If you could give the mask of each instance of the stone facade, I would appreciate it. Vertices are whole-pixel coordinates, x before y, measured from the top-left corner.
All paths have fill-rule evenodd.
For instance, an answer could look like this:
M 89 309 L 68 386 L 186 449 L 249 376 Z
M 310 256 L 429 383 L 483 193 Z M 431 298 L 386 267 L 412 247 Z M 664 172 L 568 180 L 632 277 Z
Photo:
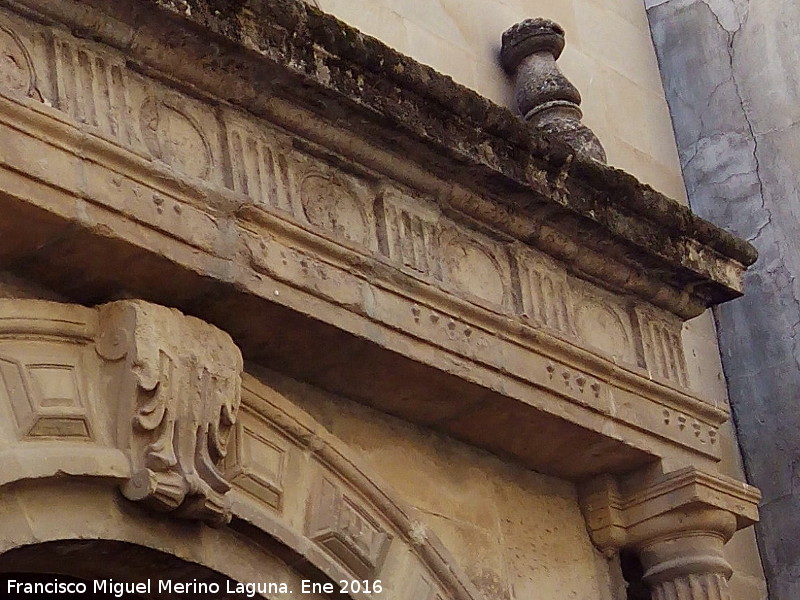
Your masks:
M 681 340 L 685 322 L 741 294 L 744 273 L 756 257 L 752 246 L 702 220 L 682 206 L 559 138 L 560 128 L 545 133 L 440 74 L 297 0 L 266 0 L 245 6 L 221 0 L 0 1 L 0 34 L 8 64 L 0 84 L 0 199 L 4 216 L 0 239 L 0 382 L 0 531 L 0 569 L 103 578 L 157 569 L 241 582 L 280 581 L 288 587 L 267 597 L 323 597 L 301 591 L 302 582 L 362 581 L 350 598 L 515 599 L 530 596 L 625 599 L 618 552 L 633 552 L 655 597 L 705 600 L 738 592 L 724 543 L 757 520 L 758 490 L 730 476 L 727 403 L 701 382 Z M 124 548 L 138 568 L 86 558 Z M 70 563 L 52 557 L 74 551 L 77 539 L 92 540 Z M 69 510 L 52 511 L 54 492 Z
M 800 10 L 795 2 L 716 2 L 668 0 L 648 2 L 651 26 L 674 122 L 679 151 L 691 204 L 701 215 L 751 241 L 758 248 L 760 257 L 746 277 L 747 293 L 743 299 L 717 308 L 720 344 L 748 476 L 765 492 L 759 538 L 772 599 L 787 600 L 800 596 L 799 560 L 795 542 L 800 532 L 799 504 L 795 466 L 800 448 L 796 405 L 800 380 L 796 334 L 800 321 L 797 250 L 800 184 L 798 178 L 800 121 L 797 38 L 800 33 Z

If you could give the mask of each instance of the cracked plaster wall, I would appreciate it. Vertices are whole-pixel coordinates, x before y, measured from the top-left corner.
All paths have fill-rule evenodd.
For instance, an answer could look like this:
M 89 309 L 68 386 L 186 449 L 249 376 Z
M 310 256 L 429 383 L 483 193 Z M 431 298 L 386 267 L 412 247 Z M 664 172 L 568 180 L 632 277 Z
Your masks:
M 795 0 L 645 0 L 670 109 L 690 203 L 697 213 L 755 243 L 761 257 L 747 275 L 744 298 L 718 307 L 716 313 L 722 356 L 748 477 L 764 494 L 758 535 L 771 600 L 795 600 L 800 597 L 800 395 L 800 281 L 796 278 L 800 269 L 800 44 L 800 4 Z

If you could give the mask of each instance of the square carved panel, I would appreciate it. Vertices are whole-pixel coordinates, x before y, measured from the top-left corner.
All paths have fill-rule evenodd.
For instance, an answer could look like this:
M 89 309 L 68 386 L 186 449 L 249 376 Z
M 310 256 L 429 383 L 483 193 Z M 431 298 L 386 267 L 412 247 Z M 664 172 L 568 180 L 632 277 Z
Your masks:
M 85 395 L 82 391 L 80 357 L 69 350 L 56 347 L 30 346 L 15 348 L 11 344 L 0 347 L 0 388 L 12 410 L 17 428 L 21 436 L 30 438 L 55 437 L 92 439 L 92 433 Z M 37 349 L 41 349 L 44 353 L 38 356 Z
M 377 575 L 390 544 L 390 536 L 359 504 L 356 499 L 349 496 L 330 480 L 324 478 L 318 488 L 318 492 L 312 503 L 308 521 L 308 535 L 326 549 L 354 574 L 360 578 L 370 578 Z
M 252 415 L 243 412 L 231 443 L 231 448 L 227 461 L 228 476 L 234 486 L 243 490 L 277 511 L 282 510 L 282 503 L 287 456 L 287 451 L 278 440 L 271 439 L 271 431 L 268 426 Z

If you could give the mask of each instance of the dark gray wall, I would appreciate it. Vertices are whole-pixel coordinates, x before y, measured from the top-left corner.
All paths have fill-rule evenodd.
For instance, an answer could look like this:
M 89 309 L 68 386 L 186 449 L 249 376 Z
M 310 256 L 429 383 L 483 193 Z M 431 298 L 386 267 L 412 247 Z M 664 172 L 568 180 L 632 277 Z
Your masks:
M 748 275 L 745 298 L 720 306 L 716 312 L 722 357 L 748 478 L 763 491 L 762 519 L 757 531 L 771 600 L 800 600 L 800 53 L 800 0 L 646 0 L 652 35 L 658 55 L 691 204 L 696 212 L 755 244 L 761 256 Z

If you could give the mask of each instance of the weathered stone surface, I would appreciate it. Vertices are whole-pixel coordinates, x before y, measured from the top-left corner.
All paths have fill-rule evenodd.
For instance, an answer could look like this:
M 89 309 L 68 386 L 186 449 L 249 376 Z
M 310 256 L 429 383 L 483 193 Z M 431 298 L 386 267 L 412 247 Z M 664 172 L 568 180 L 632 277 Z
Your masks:
M 676 286 L 680 286 L 685 268 L 699 271 L 709 284 L 697 288 L 690 307 L 676 300 L 661 300 L 680 313 L 699 313 L 701 305 L 735 296 L 741 267 L 735 265 L 755 259 L 751 249 L 622 173 L 567 158 L 572 154 L 561 144 L 534 135 L 507 112 L 449 80 L 304 5 L 293 2 L 261 3 L 238 19 L 239 9 L 200 2 L 189 10 L 164 3 L 180 15 L 228 38 L 219 42 L 226 50 L 223 58 L 210 56 L 208 46 L 194 47 L 191 41 L 171 46 L 172 64 L 157 66 L 165 54 L 155 49 L 162 40 L 187 40 L 180 21 L 158 21 L 158 27 L 177 27 L 155 40 L 141 36 L 130 46 L 130 33 L 114 32 L 107 41 L 132 53 L 151 66 L 162 69 L 259 114 L 274 115 L 280 98 L 290 97 L 297 77 L 309 83 L 302 97 L 290 98 L 325 118 L 340 119 L 348 114 L 360 120 L 360 135 L 366 140 L 418 156 L 426 168 L 489 192 L 518 218 L 530 214 L 535 223 L 545 216 L 565 240 L 585 246 L 588 235 L 597 236 L 596 244 L 607 246 L 620 238 L 633 247 L 618 249 L 617 256 L 624 265 L 642 250 L 653 255 L 643 268 L 630 265 L 641 279 L 653 268 L 668 269 Z M 600 265 L 578 254 L 561 252 L 559 257 L 580 272 L 596 273 Z M 545 234 L 529 224 L 523 230 L 513 227 L 510 232 L 532 243 L 543 243 L 551 253 Z M 707 263 L 715 260 L 712 248 L 733 258 L 725 274 Z M 277 97 L 266 102 L 255 81 L 269 80 Z M 229 46 L 231 39 L 262 54 L 260 61 Z M 387 138 L 386 125 L 390 123 L 411 135 Z M 637 293 L 647 293 L 639 286 L 627 286 L 627 278 L 611 283 Z M 306 39 L 313 40 L 327 53 L 318 56 L 310 52 Z M 556 199 L 556 204 L 541 213 L 540 197 Z M 332 103 L 330 94 L 344 94 L 346 102 Z M 200 63 L 207 69 L 203 74 L 185 67 Z M 507 230 L 513 224 L 507 217 L 496 226 Z M 146 23 L 155 13 L 144 11 L 139 16 Z M 683 248 L 690 248 L 699 261 L 689 259 Z M 326 114 L 335 104 L 343 114 Z M 459 165 L 465 158 L 474 165 L 467 168 Z M 289 37 L 284 28 L 290 25 L 295 33 Z M 229 68 L 232 61 L 241 65 L 234 71 Z M 129 13 L 121 5 L 113 10 Z M 302 125 L 294 117 L 292 127 Z
M 48 305 L 54 314 L 80 315 L 65 328 L 95 331 L 69 342 L 73 363 L 26 360 L 23 350 L 30 336 L 45 359 L 64 343 L 64 319 L 43 318 L 27 300 L 13 306 L 22 322 L 0 320 L 10 366 L 0 410 L 2 469 L 0 516 L 12 526 L 2 550 L 74 537 L 143 543 L 236 578 L 256 572 L 259 553 L 275 554 L 289 581 L 301 570 L 316 579 L 379 578 L 392 599 L 462 600 L 536 593 L 540 580 L 552 591 L 611 600 L 613 567 L 591 546 L 571 483 L 524 472 L 531 467 L 575 482 L 596 475 L 612 478 L 631 496 L 648 492 L 650 480 L 673 482 L 687 465 L 712 474 L 723 452 L 717 430 L 729 417 L 725 404 L 692 390 L 680 339 L 683 319 L 736 294 L 752 249 L 622 174 L 578 157 L 560 142 L 535 136 L 507 113 L 420 65 L 296 1 L 196 2 L 6 0 L 0 13 L 11 68 L 0 94 L 0 265 L 37 284 L 22 288 L 30 296 L 40 285 L 93 307 Z M 382 481 L 364 449 L 386 446 L 377 428 L 367 438 L 325 431 L 336 413 L 312 418 L 299 408 L 305 402 L 245 375 L 239 411 L 240 349 L 254 373 L 258 363 L 333 391 L 411 422 L 406 431 L 440 430 L 502 457 L 481 456 L 482 482 L 492 500 L 467 498 L 445 462 L 435 462 L 430 495 L 407 490 L 424 443 L 415 435 L 404 453 L 405 500 Z M 721 541 L 754 518 L 751 489 L 722 485 L 709 500 L 704 491 L 680 496 L 679 507 L 697 501 L 723 513 L 731 528 L 702 521 L 699 535 Z M 62 491 L 75 509 L 59 524 L 44 514 L 40 490 Z M 664 535 L 684 535 L 680 519 L 657 520 Z M 70 365 L 84 383 L 73 386 L 55 366 Z M 40 394 L 22 393 L 26 378 L 39 383 Z M 16 501 L 27 506 L 25 523 L 13 516 Z M 463 458 L 452 462 L 468 480 L 471 470 Z M 243 540 L 242 552 L 229 552 L 231 538 Z M 465 450 L 446 436 L 443 448 Z M 341 421 L 358 432 L 359 419 Z M 167 511 L 161 515 L 128 499 Z
M 189 94 L 128 66 L 134 55 L 156 64 L 171 53 L 149 54 L 141 48 L 126 57 L 114 49 L 8 15 L 3 18 L 29 37 L 33 56 L 82 57 L 78 60 L 35 61 L 43 99 L 21 97 L 16 87 L 2 102 L 11 149 L 3 157 L 9 172 L 29 174 L 30 182 L 9 176 L 3 257 L 34 277 L 89 303 L 120 287 L 202 316 L 228 331 L 250 357 L 414 421 L 430 425 L 552 473 L 572 478 L 635 467 L 677 450 L 713 463 L 719 451 L 716 430 L 727 411 L 688 392 L 679 316 L 697 309 L 708 288 L 696 280 L 704 270 L 733 286 L 743 265 L 696 241 L 671 247 L 699 270 L 691 274 L 680 266 L 681 287 L 655 281 L 654 255 L 626 254 L 576 221 L 556 216 L 561 199 L 538 206 L 554 218 L 534 223 L 531 214 L 513 213 L 490 197 L 423 173 L 414 154 L 403 177 L 387 151 L 375 147 L 367 158 L 361 128 L 333 128 L 317 116 L 275 98 L 266 119 Z M 626 218 L 641 240 L 659 235 L 655 222 Z M 33 220 L 48 242 L 20 237 L 18 224 Z M 109 115 L 96 88 L 122 100 Z M 575 462 L 566 448 L 597 447 L 590 456 Z M 217 90 L 218 80 L 194 71 L 190 80 Z M 286 78 L 294 67 L 266 62 L 263 66 Z M 518 437 L 499 434 L 510 423 L 522 423 Z M 583 268 L 605 276 L 602 286 L 588 280 Z M 63 89 L 94 100 L 78 106 Z M 564 170 L 558 186 L 583 179 Z M 160 65 L 188 78 L 180 62 Z M 54 126 L 65 145 L 51 144 Z M 349 107 L 346 90 L 339 90 L 339 103 Z M 639 300 L 619 293 L 620 287 L 639 294 Z M 203 50 L 187 44 L 175 53 Z M 35 157 L 49 155 L 47 170 Z M 642 430 L 656 432 L 643 443 Z M 583 164 L 607 174 L 604 166 Z
M 713 2 L 672 0 L 655 5 L 648 11 L 673 117 L 691 203 L 698 213 L 752 241 L 761 255 L 745 279 L 746 297 L 717 309 L 721 350 L 749 478 L 764 491 L 760 543 L 771 594 L 776 600 L 793 599 L 800 594 L 797 556 L 785 553 L 786 541 L 797 526 L 797 513 L 786 509 L 796 496 L 794 466 L 799 451 L 796 400 L 800 386 L 799 354 L 795 336 L 800 318 L 800 290 L 796 276 L 800 265 L 794 242 L 800 233 L 800 187 L 797 180 L 800 86 L 795 70 L 800 58 L 795 40 L 800 32 L 800 10 L 795 2 Z
M 568 144 L 579 156 L 605 162 L 606 155 L 599 141 L 590 129 L 581 123 L 582 113 L 580 109 L 581 99 L 580 93 L 563 74 L 556 63 L 564 48 L 565 42 L 563 28 L 555 22 L 539 18 L 522 21 L 504 32 L 500 58 L 503 67 L 515 80 L 517 106 L 524 119 L 539 129 Z

